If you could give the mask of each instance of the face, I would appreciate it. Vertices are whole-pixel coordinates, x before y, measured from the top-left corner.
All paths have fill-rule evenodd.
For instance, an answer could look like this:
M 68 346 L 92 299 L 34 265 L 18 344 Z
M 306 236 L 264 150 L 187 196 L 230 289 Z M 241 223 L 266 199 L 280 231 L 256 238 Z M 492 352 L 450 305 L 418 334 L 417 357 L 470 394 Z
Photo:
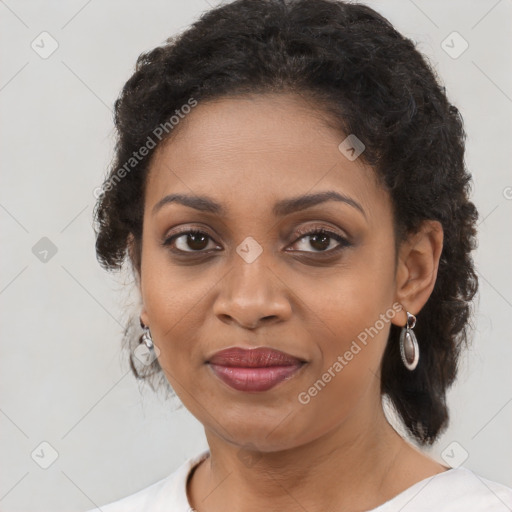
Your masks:
M 280 94 L 226 98 L 197 105 L 186 118 L 172 139 L 159 148 L 152 161 L 146 189 L 140 276 L 143 303 L 142 320 L 149 326 L 165 375 L 181 400 L 208 432 L 236 445 L 253 445 L 263 452 L 303 445 L 332 431 L 357 412 L 374 410 L 379 403 L 380 365 L 391 322 L 397 314 L 395 298 L 395 251 L 391 199 L 360 159 L 350 160 L 337 147 L 347 137 L 327 124 L 322 113 L 296 96 Z M 298 359 L 303 363 L 267 390 L 239 390 L 223 381 L 209 363 L 215 353 L 230 347 L 275 349 Z M 197 200 L 179 201 L 168 196 L 179 194 Z M 310 201 L 293 201 L 308 194 Z

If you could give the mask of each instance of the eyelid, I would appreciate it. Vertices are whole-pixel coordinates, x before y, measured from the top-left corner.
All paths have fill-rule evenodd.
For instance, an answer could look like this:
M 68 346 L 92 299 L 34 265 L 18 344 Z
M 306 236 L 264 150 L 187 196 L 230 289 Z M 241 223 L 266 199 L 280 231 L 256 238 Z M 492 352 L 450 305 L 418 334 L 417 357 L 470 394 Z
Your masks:
M 300 227 L 295 230 L 295 236 L 302 236 L 310 234 L 321 231 L 338 236 L 342 238 L 349 239 L 349 235 L 345 234 L 339 233 L 335 230 L 337 228 L 327 226 L 324 224 L 320 224 L 316 225 L 311 225 Z
M 181 234 L 186 234 L 192 232 L 200 232 L 209 236 L 211 239 L 215 241 L 215 237 L 211 235 L 210 231 L 207 227 L 191 224 L 193 225 L 180 226 L 171 230 L 172 234 L 168 231 L 166 233 L 163 237 L 164 241 L 168 240 Z

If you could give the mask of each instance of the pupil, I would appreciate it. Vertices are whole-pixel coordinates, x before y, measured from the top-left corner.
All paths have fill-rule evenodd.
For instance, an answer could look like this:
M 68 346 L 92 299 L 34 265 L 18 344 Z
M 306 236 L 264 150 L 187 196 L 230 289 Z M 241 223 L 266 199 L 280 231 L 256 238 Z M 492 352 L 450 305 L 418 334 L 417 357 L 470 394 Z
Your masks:
M 329 236 L 324 234 L 315 234 L 317 235 L 312 235 L 312 239 L 311 244 L 315 249 L 319 250 L 323 250 L 329 247 Z M 320 241 L 319 247 L 314 245 L 319 241 Z
M 190 248 L 196 250 L 200 250 L 205 248 L 207 244 L 206 241 L 207 236 L 200 234 L 189 234 L 189 242 L 188 244 Z

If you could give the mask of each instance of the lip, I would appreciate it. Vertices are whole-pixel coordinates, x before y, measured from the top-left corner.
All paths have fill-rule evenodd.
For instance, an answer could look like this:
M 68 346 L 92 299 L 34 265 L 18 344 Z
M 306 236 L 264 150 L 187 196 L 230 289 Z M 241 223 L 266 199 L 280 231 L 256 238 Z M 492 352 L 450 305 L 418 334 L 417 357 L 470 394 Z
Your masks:
M 265 391 L 272 388 L 281 382 L 292 378 L 305 363 L 305 361 L 284 352 L 264 347 L 249 349 L 234 347 L 217 352 L 206 362 L 218 378 L 231 387 L 240 391 Z

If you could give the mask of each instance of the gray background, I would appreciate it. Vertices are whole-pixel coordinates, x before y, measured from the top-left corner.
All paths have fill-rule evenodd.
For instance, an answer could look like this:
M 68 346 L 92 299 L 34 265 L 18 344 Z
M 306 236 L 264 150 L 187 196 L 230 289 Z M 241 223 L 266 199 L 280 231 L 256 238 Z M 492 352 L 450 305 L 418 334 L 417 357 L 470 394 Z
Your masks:
M 3 466 L 0 487 L 0 510 L 14 512 L 86 510 L 132 493 L 169 474 L 187 458 L 207 447 L 201 425 L 183 408 L 175 410 L 178 401 L 165 402 L 137 383 L 131 374 L 119 341 L 128 312 L 137 311 L 138 297 L 130 293 L 130 275 L 111 276 L 101 270 L 95 258 L 92 224 L 93 190 L 99 185 L 112 157 L 113 142 L 112 103 L 131 72 L 137 56 L 186 26 L 214 0 L 133 1 L 91 0 L 29 2 L 0 0 L 1 75 L 0 86 L 2 175 L 0 191 L 1 257 L 0 295 L 2 338 L 0 369 L 0 458 Z M 453 1 L 387 0 L 367 3 L 383 13 L 428 56 L 465 119 L 468 134 L 467 163 L 474 176 L 474 200 L 481 213 L 479 244 L 476 259 L 481 287 L 476 309 L 474 344 L 462 362 L 459 380 L 450 393 L 451 426 L 430 452 L 439 461 L 462 463 L 484 477 L 512 485 L 512 392 L 511 379 L 512 249 L 510 223 L 512 208 L 511 144 L 512 78 L 510 65 L 512 0 Z M 45 59 L 31 47 L 32 41 L 40 53 L 51 49 L 51 39 L 39 35 L 46 30 L 59 45 L 56 51 Z M 455 59 L 444 50 L 459 54 L 464 42 L 451 32 L 457 31 L 470 46 Z M 53 449 L 59 456 L 46 470 L 39 466 L 50 463 Z

